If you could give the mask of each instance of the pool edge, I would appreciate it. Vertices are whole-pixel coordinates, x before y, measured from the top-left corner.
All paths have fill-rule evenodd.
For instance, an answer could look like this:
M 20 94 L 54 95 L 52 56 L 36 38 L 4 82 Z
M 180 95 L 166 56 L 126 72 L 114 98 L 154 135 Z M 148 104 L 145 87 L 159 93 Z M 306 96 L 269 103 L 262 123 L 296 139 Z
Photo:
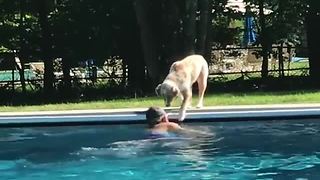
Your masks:
M 103 110 L 57 111 L 10 113 L 0 113 L 0 127 L 19 127 L 42 126 L 65 126 L 88 125 L 122 124 L 140 124 L 145 123 L 145 117 L 144 112 L 147 108 L 136 108 L 134 109 L 123 109 Z M 193 122 L 210 122 L 233 121 L 273 120 L 296 119 L 301 119 L 320 118 L 320 104 L 297 104 L 293 105 L 268 105 L 230 106 L 208 107 L 200 109 L 191 109 L 187 110 L 187 116 L 184 122 L 188 123 Z M 169 115 L 170 119 L 177 120 L 178 108 L 175 108 L 165 108 Z

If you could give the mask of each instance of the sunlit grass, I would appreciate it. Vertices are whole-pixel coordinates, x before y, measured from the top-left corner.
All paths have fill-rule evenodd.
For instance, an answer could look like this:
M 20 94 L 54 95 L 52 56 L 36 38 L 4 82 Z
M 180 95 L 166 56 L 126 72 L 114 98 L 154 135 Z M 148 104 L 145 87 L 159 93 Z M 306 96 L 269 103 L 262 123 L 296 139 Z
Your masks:
M 236 105 L 279 104 L 286 104 L 309 103 L 316 103 L 320 102 L 320 92 L 316 91 L 291 91 L 289 92 L 262 92 L 240 93 L 224 93 L 208 94 L 205 96 L 204 105 L 207 106 L 215 106 Z M 28 111 L 38 111 L 77 110 L 100 109 L 107 109 L 130 108 L 142 108 L 152 106 L 164 106 L 162 98 L 158 97 L 147 97 L 143 98 L 132 98 L 128 99 L 108 100 L 73 103 L 49 104 L 44 105 L 24 106 L 0 106 L 0 112 L 6 112 L 13 111 L 11 112 Z M 179 106 L 181 101 L 178 97 L 173 103 L 173 106 Z M 195 93 L 192 102 L 193 106 L 195 106 L 197 102 L 197 97 Z
M 217 96 L 213 95 L 209 95 L 206 99 L 206 104 L 211 106 L 224 105 L 244 105 L 267 104 L 282 104 L 286 103 L 290 104 L 303 103 L 315 103 L 320 102 L 320 92 L 305 92 L 299 91 L 301 92 L 286 92 L 262 93 L 258 93 L 226 94 L 222 94 Z

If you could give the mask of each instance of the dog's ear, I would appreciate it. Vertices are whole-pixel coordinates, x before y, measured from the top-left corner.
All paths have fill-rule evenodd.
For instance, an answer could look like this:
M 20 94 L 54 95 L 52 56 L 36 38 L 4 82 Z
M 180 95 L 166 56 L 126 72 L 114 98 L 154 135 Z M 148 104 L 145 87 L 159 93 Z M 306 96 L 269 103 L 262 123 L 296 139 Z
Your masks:
M 155 89 L 155 92 L 157 96 L 160 96 L 161 86 L 163 84 L 159 84 Z
M 175 86 L 173 86 L 172 89 L 173 95 L 176 96 L 179 94 L 179 89 Z

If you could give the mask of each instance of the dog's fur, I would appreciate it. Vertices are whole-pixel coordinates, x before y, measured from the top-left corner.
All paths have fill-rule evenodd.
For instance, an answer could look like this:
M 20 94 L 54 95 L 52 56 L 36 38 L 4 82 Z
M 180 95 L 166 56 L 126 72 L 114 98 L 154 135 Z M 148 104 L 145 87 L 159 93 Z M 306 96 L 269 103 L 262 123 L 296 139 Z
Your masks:
M 183 59 L 175 62 L 171 65 L 169 73 L 163 82 L 163 83 L 158 85 L 155 90 L 157 95 L 160 95 L 164 97 L 165 104 L 167 107 L 170 106 L 174 98 L 180 94 L 182 97 L 182 103 L 179 112 L 179 121 L 184 121 L 186 114 L 186 108 L 191 106 L 192 94 L 192 86 L 197 80 L 199 92 L 199 98 L 197 108 L 201 108 L 203 105 L 203 97 L 207 86 L 208 72 L 208 65 L 205 59 L 200 55 L 190 55 Z

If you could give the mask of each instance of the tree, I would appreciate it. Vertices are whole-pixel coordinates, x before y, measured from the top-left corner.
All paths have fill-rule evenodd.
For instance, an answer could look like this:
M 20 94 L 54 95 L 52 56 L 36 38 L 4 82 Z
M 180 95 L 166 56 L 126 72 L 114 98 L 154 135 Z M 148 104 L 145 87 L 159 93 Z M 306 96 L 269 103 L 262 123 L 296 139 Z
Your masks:
M 187 55 L 195 54 L 195 50 L 196 30 L 197 32 L 196 23 L 196 12 L 198 8 L 197 5 L 198 5 L 198 1 L 196 0 L 185 0 L 184 7 L 183 20 L 184 44 L 183 43 L 184 51 L 183 53 L 185 57 Z
M 309 54 L 310 74 L 313 79 L 317 81 L 319 81 L 320 77 L 320 53 L 319 48 L 320 36 L 319 31 L 320 33 L 320 28 L 318 24 L 317 24 L 320 20 L 320 3 L 319 1 L 309 0 L 308 2 L 309 6 L 309 10 L 306 17 L 307 37 Z
M 51 96 L 54 90 L 54 86 L 53 63 L 51 45 L 52 45 L 50 27 L 48 20 L 49 4 L 47 0 L 38 0 L 38 1 L 39 22 L 41 29 L 41 38 L 42 36 L 41 43 L 41 51 L 42 57 L 44 61 L 45 70 L 44 75 L 44 86 L 45 94 L 49 97 L 53 97 Z
M 259 0 L 259 15 L 260 23 L 261 33 L 261 37 L 262 53 L 263 60 L 262 61 L 262 65 L 261 74 L 262 78 L 266 78 L 268 75 L 268 43 L 267 39 L 265 19 L 264 10 L 264 0 Z
M 172 62 L 191 54 L 208 52 L 203 48 L 210 49 L 208 41 L 208 28 L 211 23 L 209 12 L 211 9 L 213 1 L 203 0 L 172 1 L 168 0 L 155 1 L 139 0 L 135 0 L 135 10 L 140 30 L 141 41 L 144 57 L 149 74 L 155 84 L 162 80 L 167 73 Z
M 148 90 L 147 88 L 153 86 L 146 81 L 145 64 L 143 60 L 142 46 L 141 48 L 140 43 L 139 29 L 135 12 L 134 5 L 131 0 L 123 0 L 121 1 L 117 1 L 112 4 L 113 10 L 110 16 L 111 19 L 110 26 L 115 27 L 111 29 L 111 34 L 113 34 L 112 42 L 116 45 L 112 49 L 112 54 L 120 56 L 123 60 L 124 65 L 128 71 L 123 72 L 128 79 L 127 84 L 123 84 L 132 92 L 136 94 L 140 94 Z M 123 9 L 126 9 L 126 13 L 123 13 Z
M 158 45 L 158 41 L 156 38 L 157 36 L 155 32 L 155 28 L 152 24 L 153 19 L 151 19 L 152 17 L 152 1 L 146 0 L 135 0 L 134 3 L 135 10 L 137 19 L 140 29 L 140 33 L 142 49 L 143 50 L 144 58 L 148 71 L 148 73 L 152 79 L 154 83 L 158 82 L 160 78 L 159 76 L 160 72 L 158 66 L 159 68 L 160 63 L 159 62 L 159 51 L 157 45 Z
M 210 15 L 212 11 L 212 5 L 210 6 L 209 0 L 199 0 L 199 7 L 200 13 L 199 17 L 200 17 L 198 28 L 198 35 L 197 40 L 198 38 L 196 52 L 202 55 L 208 59 L 208 50 L 209 48 L 209 53 L 211 53 L 211 48 L 207 46 L 211 45 L 210 44 L 208 40 L 210 39 L 208 34 L 210 34 L 207 32 L 210 32 L 211 20 L 212 16 L 210 16 Z
M 261 0 L 245 0 L 246 3 L 254 9 L 258 6 L 259 13 L 258 20 L 259 18 L 258 39 L 257 44 L 260 44 L 262 46 L 262 50 L 259 54 L 263 56 L 262 70 L 261 74 L 264 79 L 268 76 L 268 57 L 272 51 L 272 45 L 277 44 L 283 47 L 284 43 L 289 44 L 293 44 L 297 46 L 301 44 L 301 35 L 304 27 L 303 22 L 304 14 L 306 10 L 306 3 L 302 0 L 273 0 L 269 1 Z M 268 13 L 263 12 L 268 10 Z M 279 64 L 281 69 L 282 64 Z
M 25 69 L 24 66 L 26 58 L 26 47 L 25 28 L 24 24 L 25 18 L 25 8 L 27 3 L 26 0 L 21 0 L 20 3 L 20 22 L 19 20 L 20 36 L 19 40 L 20 42 L 20 50 L 19 54 L 20 58 L 20 64 L 21 65 L 17 64 L 17 68 L 19 71 L 20 78 L 22 89 L 25 94 L 26 90 L 26 86 L 24 72 Z
M 31 12 L 31 8 L 27 8 L 30 3 L 26 0 L 22 0 L 20 1 L 1 1 L 0 4 L 2 8 L 1 15 L 1 19 L 0 17 L 2 23 L 0 27 L 1 38 L 0 39 L 0 47 L 3 47 L 4 52 L 15 52 L 15 56 L 17 56 L 13 60 L 15 64 L 15 69 L 17 69 L 19 73 L 22 89 L 24 93 L 26 90 L 26 85 L 24 73 L 24 66 L 27 62 L 31 54 L 30 50 L 35 46 L 30 44 L 30 31 L 31 31 L 37 28 L 32 27 L 32 21 L 30 17 Z

